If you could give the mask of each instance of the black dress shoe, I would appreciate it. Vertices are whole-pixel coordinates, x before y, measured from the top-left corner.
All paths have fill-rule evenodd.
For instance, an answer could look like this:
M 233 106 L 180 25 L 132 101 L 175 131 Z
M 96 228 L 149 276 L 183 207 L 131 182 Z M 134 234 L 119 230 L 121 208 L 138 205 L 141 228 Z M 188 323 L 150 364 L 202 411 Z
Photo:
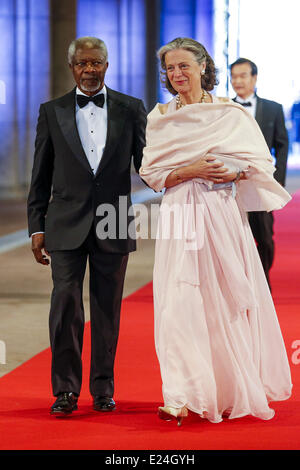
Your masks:
M 109 397 L 95 396 L 94 399 L 93 404 L 93 408 L 94 410 L 104 412 L 109 411 L 113 411 L 116 407 L 116 405 L 113 399 L 114 398 Z
M 62 415 L 71 414 L 73 410 L 77 410 L 77 406 L 78 396 L 71 392 L 64 392 L 60 394 L 59 394 L 56 400 L 52 406 L 50 412 L 51 414 L 58 415 Z

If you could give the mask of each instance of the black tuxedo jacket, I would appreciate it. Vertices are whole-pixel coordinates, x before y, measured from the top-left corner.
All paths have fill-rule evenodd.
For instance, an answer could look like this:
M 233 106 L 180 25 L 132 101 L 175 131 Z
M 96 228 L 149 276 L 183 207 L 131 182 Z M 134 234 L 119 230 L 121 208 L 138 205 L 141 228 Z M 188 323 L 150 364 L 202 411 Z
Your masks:
M 76 106 L 75 87 L 70 93 L 41 105 L 37 127 L 34 159 L 31 184 L 28 199 L 28 217 L 29 237 L 33 232 L 45 231 L 45 246 L 47 250 L 71 250 L 80 246 L 87 236 L 93 224 L 95 228 L 102 217 L 95 214 L 100 204 L 111 204 L 115 208 L 116 236 L 111 239 L 98 240 L 99 247 L 103 252 L 118 253 L 127 253 L 136 249 L 135 240 L 127 236 L 126 230 L 134 218 L 126 211 L 119 214 L 119 196 L 123 196 L 123 208 L 128 209 L 131 205 L 131 180 L 130 176 L 132 157 L 136 171 L 140 168 L 145 140 L 146 112 L 142 101 L 107 88 L 107 100 L 108 122 L 106 144 L 100 164 L 94 176 L 82 146 L 77 129 L 75 113 Z
M 255 118 L 261 129 L 270 150 L 274 152 L 276 170 L 273 177 L 281 184 L 285 185 L 287 163 L 289 142 L 288 141 L 288 134 L 285 125 L 285 120 L 282 105 L 276 102 L 261 98 L 257 96 L 257 101 L 256 114 Z
M 289 142 L 288 144 L 288 136 L 285 124 L 285 120 L 282 105 L 276 102 L 261 98 L 257 96 L 257 105 L 255 118 L 263 134 L 267 144 L 270 150 L 273 154 L 275 158 L 275 164 L 276 170 L 273 177 L 281 184 L 285 184 L 288 153 Z

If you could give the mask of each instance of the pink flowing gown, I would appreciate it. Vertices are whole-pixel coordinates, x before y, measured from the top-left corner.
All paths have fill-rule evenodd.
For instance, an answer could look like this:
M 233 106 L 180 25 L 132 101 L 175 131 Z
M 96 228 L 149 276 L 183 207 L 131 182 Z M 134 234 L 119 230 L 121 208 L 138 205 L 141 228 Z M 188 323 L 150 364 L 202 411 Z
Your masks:
M 234 418 L 250 415 L 267 420 L 274 416 L 274 410 L 268 406 L 270 401 L 286 400 L 290 397 L 292 386 L 289 365 L 284 343 L 273 302 L 249 224 L 245 207 L 251 197 L 255 201 L 253 210 L 260 206 L 279 208 L 284 206 L 290 198 L 284 190 L 270 180 L 270 157 L 258 135 L 258 140 L 262 150 L 261 164 L 247 156 L 243 146 L 239 157 L 231 155 L 231 163 L 241 162 L 240 168 L 251 167 L 249 180 L 256 180 L 255 192 L 248 182 L 245 186 L 237 184 L 237 197 L 233 193 L 231 187 L 214 190 L 202 180 L 193 180 L 182 183 L 166 190 L 162 200 L 158 224 L 153 278 L 155 325 L 155 346 L 160 365 L 164 405 L 177 408 L 185 406 L 192 411 L 214 423 L 221 422 L 224 415 Z M 176 161 L 183 165 L 180 149 L 175 143 L 180 136 L 180 110 L 176 112 L 176 102 L 171 100 L 166 115 L 160 117 L 158 108 L 152 111 L 157 131 L 151 131 L 151 112 L 149 116 L 147 143 L 140 173 L 147 183 L 158 191 L 162 189 L 168 173 L 176 167 Z M 216 151 L 216 147 L 208 146 L 203 153 L 222 158 L 222 152 Z M 187 144 L 183 146 L 183 153 L 192 141 L 187 135 Z M 195 105 L 204 113 L 208 105 Z M 245 122 L 246 132 L 248 124 L 244 118 L 244 111 L 238 110 Z M 172 127 L 166 127 L 166 141 L 163 137 L 163 125 Z M 220 112 L 220 119 L 227 110 L 226 105 Z M 174 209 L 178 211 L 176 216 L 169 213 Z M 185 107 L 182 114 L 192 112 Z M 218 99 L 214 97 L 214 104 L 218 105 Z M 220 136 L 220 149 L 224 142 Z M 269 178 L 264 187 L 263 180 Z M 181 225 L 185 227 L 181 236 Z M 200 150 L 200 143 L 195 146 Z

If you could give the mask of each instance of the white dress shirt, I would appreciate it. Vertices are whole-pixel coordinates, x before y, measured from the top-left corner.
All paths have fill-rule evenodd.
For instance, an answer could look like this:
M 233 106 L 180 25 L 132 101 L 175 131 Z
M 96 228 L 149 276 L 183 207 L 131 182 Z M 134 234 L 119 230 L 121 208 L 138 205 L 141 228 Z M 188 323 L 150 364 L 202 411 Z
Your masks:
M 241 104 L 246 102 L 250 102 L 252 106 L 248 106 L 244 108 L 255 118 L 256 113 L 257 99 L 256 95 L 254 93 L 245 99 L 242 98 L 237 95 L 236 98 L 236 102 L 240 103 Z
M 95 174 L 101 160 L 106 141 L 107 131 L 107 93 L 105 85 L 96 95 L 103 93 L 105 98 L 103 108 L 96 106 L 92 101 L 82 108 L 80 108 L 76 101 L 76 122 L 80 139 L 84 150 L 93 172 Z M 87 96 L 77 87 L 76 90 L 76 94 L 84 95 Z

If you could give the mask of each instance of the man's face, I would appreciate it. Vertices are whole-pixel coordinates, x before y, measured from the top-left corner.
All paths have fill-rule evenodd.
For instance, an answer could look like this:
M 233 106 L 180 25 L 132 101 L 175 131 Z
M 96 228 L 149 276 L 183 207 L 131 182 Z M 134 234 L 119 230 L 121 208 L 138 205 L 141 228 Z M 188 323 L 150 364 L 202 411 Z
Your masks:
M 105 62 L 103 55 L 99 49 L 83 48 L 77 50 L 73 59 L 73 63 L 69 65 L 72 71 L 76 83 L 79 89 L 84 93 L 90 96 L 96 94 L 99 90 L 103 88 L 105 75 L 108 66 L 108 62 Z
M 246 99 L 255 92 L 255 88 L 257 80 L 257 75 L 251 75 L 251 67 L 249 63 L 245 63 L 243 64 L 239 64 L 234 66 L 231 70 L 231 83 L 233 88 L 237 95 L 241 97 L 242 99 Z

